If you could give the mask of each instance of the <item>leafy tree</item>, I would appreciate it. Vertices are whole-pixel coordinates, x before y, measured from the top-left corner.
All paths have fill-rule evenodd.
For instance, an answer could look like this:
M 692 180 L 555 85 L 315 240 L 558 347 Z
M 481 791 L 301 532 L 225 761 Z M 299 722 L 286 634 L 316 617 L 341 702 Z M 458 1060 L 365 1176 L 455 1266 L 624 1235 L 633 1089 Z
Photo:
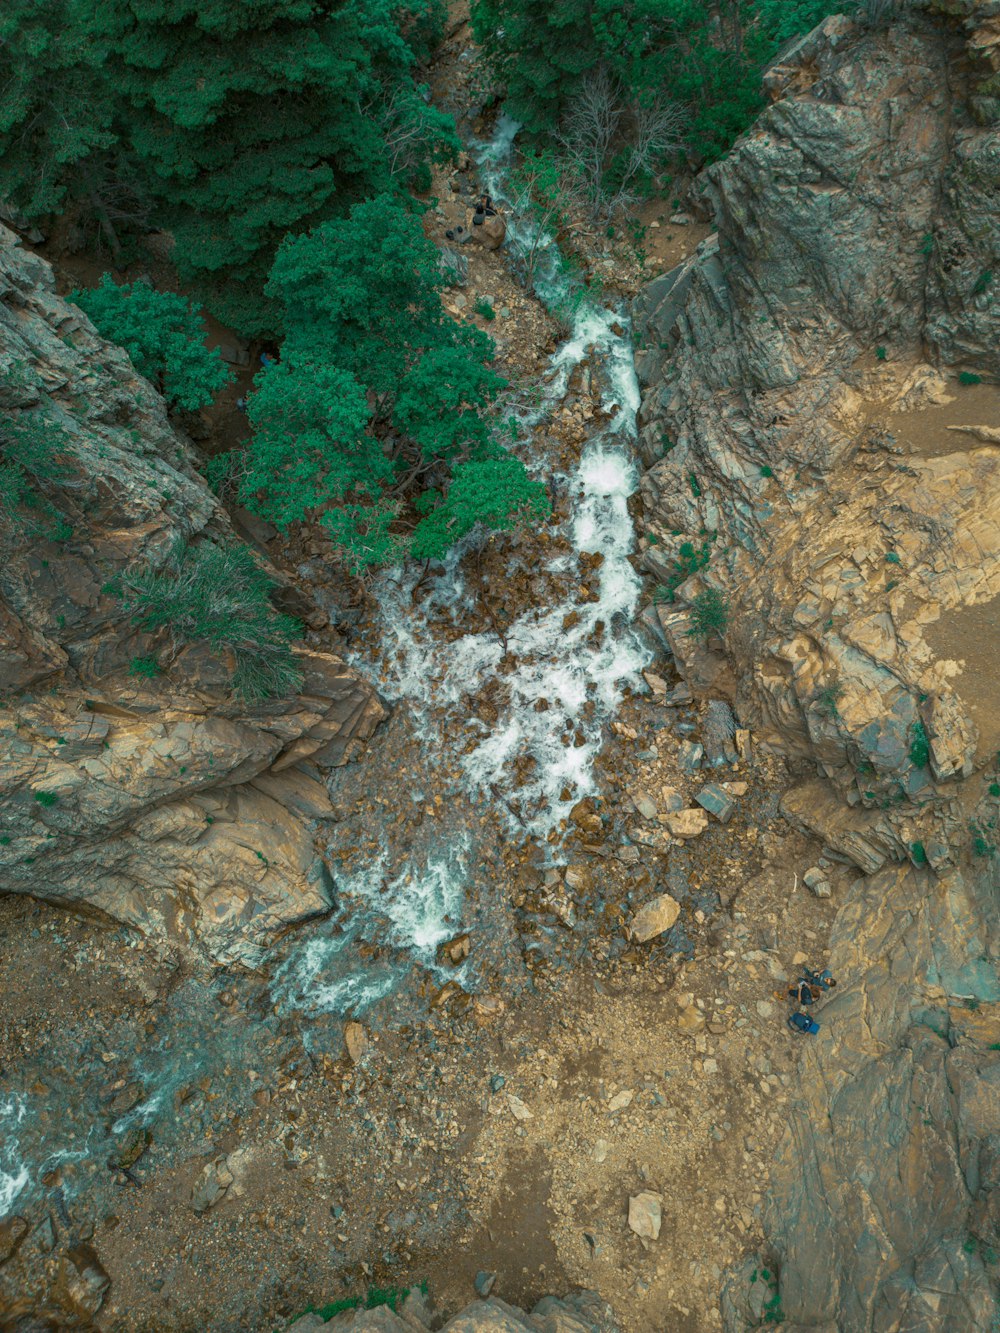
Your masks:
M 440 267 L 438 249 L 425 237 L 419 219 L 387 193 L 355 205 L 346 218 L 325 222 L 308 234 L 287 238 L 276 258 L 266 290 L 282 304 L 287 349 L 315 352 L 319 349 L 374 390 L 379 397 L 390 397 L 419 349 L 437 336 L 446 321 L 439 294 L 447 281 Z
M 106 52 L 106 76 L 128 125 L 129 140 L 145 170 L 163 222 L 176 237 L 175 262 L 184 281 L 197 285 L 216 312 L 248 334 L 263 332 L 272 324 L 272 312 L 262 306 L 254 319 L 246 298 L 259 297 L 278 244 L 287 233 L 312 225 L 362 195 L 386 187 L 392 176 L 384 134 L 388 121 L 407 124 L 414 111 L 413 100 L 394 98 L 395 90 L 412 88 L 415 57 L 403 29 L 413 27 L 418 44 L 427 45 L 429 17 L 439 12 L 421 0 L 410 8 L 381 0 L 197 0 L 104 0 L 91 8 L 90 38 Z M 439 141 L 447 152 L 455 135 L 443 121 L 421 120 L 424 147 L 433 153 Z
M 440 559 L 450 547 L 479 523 L 494 530 L 507 530 L 517 522 L 533 518 L 540 519 L 550 511 L 544 483 L 530 481 L 520 460 L 508 455 L 497 459 L 468 462 L 457 467 L 446 497 L 418 524 L 414 532 L 411 553 L 418 558 Z
M 639 111 L 651 109 L 663 92 L 689 109 L 686 145 L 695 160 L 710 161 L 722 155 L 763 106 L 761 73 L 783 42 L 843 7 L 841 0 L 724 0 L 711 5 L 701 0 L 634 0 L 625 7 L 616 0 L 565 0 L 556 6 L 537 0 L 473 0 L 473 28 L 507 93 L 507 108 L 525 125 L 529 135 L 546 136 L 557 130 L 571 106 L 585 94 L 589 76 L 599 76 L 618 86 Z M 625 162 L 642 138 L 637 131 L 644 117 L 632 115 L 633 126 L 621 125 L 619 144 Z M 573 142 L 571 156 L 577 155 L 579 145 Z
M 304 519 L 310 509 L 358 490 L 373 495 L 393 481 L 393 469 L 376 439 L 364 432 L 371 415 L 364 390 L 351 373 L 328 363 L 313 361 L 293 352 L 287 359 L 261 373 L 247 410 L 255 435 L 240 482 L 241 498 L 280 527 Z
M 128 570 L 121 576 L 117 589 L 125 610 L 139 627 L 150 632 L 166 631 L 175 652 L 192 643 L 203 642 L 216 654 L 231 656 L 234 666 L 232 681 L 235 692 L 249 702 L 289 693 L 301 683 L 301 675 L 294 662 L 289 643 L 301 632 L 298 622 L 275 611 L 268 596 L 274 585 L 245 546 L 220 547 L 206 542 L 193 547 L 179 541 L 161 569 L 139 568 Z
M 344 219 L 327 221 L 306 235 L 287 239 L 278 252 L 267 293 L 281 304 L 287 333 L 280 365 L 260 373 L 247 411 L 255 431 L 242 466 L 240 493 L 245 505 L 282 526 L 323 508 L 323 522 L 355 572 L 398 559 L 414 540 L 414 553 L 436 558 L 479 520 L 493 527 L 506 527 L 544 502 L 544 490 L 529 481 L 523 465 L 500 446 L 488 411 L 506 383 L 490 366 L 494 345 L 482 331 L 448 318 L 440 299 L 445 282 L 435 245 L 425 236 L 420 219 L 390 195 L 357 204 Z
M 85 200 L 100 221 L 113 250 L 119 248 L 109 196 L 120 192 L 120 184 L 111 185 L 113 162 L 121 176 L 128 174 L 119 158 L 119 138 L 113 124 L 114 111 L 100 76 L 100 54 L 84 36 L 84 10 L 78 0 L 6 0 L 0 13 L 0 153 L 4 197 L 30 219 L 61 210 L 68 199 Z
M 118 285 L 106 273 L 97 288 L 75 290 L 68 298 L 81 307 L 105 338 L 125 348 L 137 370 L 155 384 L 170 406 L 192 411 L 208 403 L 231 377 L 218 351 L 205 346 L 206 329 L 199 316 L 200 308 L 178 294 L 158 291 L 145 282 Z

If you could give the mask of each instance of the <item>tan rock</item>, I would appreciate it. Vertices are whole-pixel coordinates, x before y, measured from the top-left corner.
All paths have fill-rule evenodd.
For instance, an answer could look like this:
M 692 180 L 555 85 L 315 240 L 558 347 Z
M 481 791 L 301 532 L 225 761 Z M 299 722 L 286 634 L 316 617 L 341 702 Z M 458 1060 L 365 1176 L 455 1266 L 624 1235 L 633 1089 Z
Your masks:
M 629 929 L 633 939 L 640 943 L 645 942 L 662 934 L 674 925 L 680 913 L 680 906 L 670 894 L 661 894 L 644 904 L 632 919 Z
M 657 1240 L 660 1232 L 662 1214 L 661 1210 L 662 1196 L 651 1191 L 643 1191 L 629 1198 L 628 1217 L 629 1228 L 637 1235 L 646 1239 Z
M 667 814 L 667 826 L 671 834 L 680 838 L 694 838 L 703 833 L 708 826 L 709 818 L 705 810 L 697 808 L 691 808 Z
M 360 1063 L 369 1048 L 369 1040 L 367 1032 L 363 1024 L 355 1020 L 350 1020 L 345 1026 L 344 1035 L 345 1045 L 350 1059 L 355 1066 Z

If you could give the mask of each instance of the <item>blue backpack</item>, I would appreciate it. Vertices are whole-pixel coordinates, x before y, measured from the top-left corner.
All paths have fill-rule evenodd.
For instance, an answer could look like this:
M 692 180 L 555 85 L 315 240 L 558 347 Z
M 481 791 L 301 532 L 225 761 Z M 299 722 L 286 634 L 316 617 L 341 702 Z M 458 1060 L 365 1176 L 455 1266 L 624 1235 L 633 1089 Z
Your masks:
M 806 1014 L 801 1012 L 796 1012 L 789 1017 L 788 1022 L 789 1026 L 794 1030 L 803 1034 L 814 1035 L 820 1030 L 818 1022 Z

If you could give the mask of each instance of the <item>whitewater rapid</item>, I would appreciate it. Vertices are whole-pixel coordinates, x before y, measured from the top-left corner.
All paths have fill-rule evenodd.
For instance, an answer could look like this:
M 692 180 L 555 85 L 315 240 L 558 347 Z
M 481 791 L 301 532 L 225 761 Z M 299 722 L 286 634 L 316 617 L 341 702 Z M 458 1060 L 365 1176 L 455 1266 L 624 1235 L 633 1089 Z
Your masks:
M 570 322 L 570 331 L 541 377 L 541 402 L 505 404 L 535 444 L 544 438 L 546 419 L 560 408 L 575 370 L 586 362 L 601 394 L 601 422 L 584 445 L 577 465 L 567 473 L 555 472 L 540 449 L 525 460 L 533 474 L 559 484 L 570 502 L 561 533 L 575 552 L 603 556 L 596 574 L 596 598 L 578 601 L 579 577 L 565 580 L 574 590 L 556 604 L 530 606 L 503 632 L 458 633 L 473 617 L 476 602 L 463 577 L 463 559 L 489 536 L 473 532 L 428 580 L 419 568 L 396 568 L 377 581 L 381 661 L 359 656 L 355 664 L 391 703 L 404 706 L 423 743 L 428 769 L 446 757 L 460 768 L 469 797 L 486 805 L 514 839 L 535 838 L 558 861 L 561 831 L 574 804 L 597 789 L 593 764 L 627 687 L 644 689 L 641 674 L 650 652 L 633 627 L 641 583 L 630 562 L 635 537 L 627 503 L 639 484 L 632 448 L 640 398 L 625 312 L 600 302 L 568 272 L 553 238 L 539 232 L 532 218 L 508 213 L 507 243 L 516 258 L 533 251 L 533 288 L 545 304 Z M 280 1003 L 296 1009 L 359 1015 L 390 993 L 413 961 L 434 972 L 436 946 L 459 931 L 474 848 L 469 842 L 438 847 L 394 873 L 386 850 L 362 871 L 337 878 L 339 911 L 332 922 L 314 932 L 283 964 L 276 981 Z M 497 202 L 506 202 L 504 179 L 518 125 L 502 116 L 493 139 L 478 153 L 483 184 Z M 496 680 L 498 717 L 488 726 L 469 708 L 469 698 Z M 392 946 L 396 960 L 358 964 L 357 942 L 376 939 Z M 530 572 L 576 574 L 579 563 L 565 553 L 543 559 Z M 514 554 L 511 569 L 523 569 L 523 556 Z

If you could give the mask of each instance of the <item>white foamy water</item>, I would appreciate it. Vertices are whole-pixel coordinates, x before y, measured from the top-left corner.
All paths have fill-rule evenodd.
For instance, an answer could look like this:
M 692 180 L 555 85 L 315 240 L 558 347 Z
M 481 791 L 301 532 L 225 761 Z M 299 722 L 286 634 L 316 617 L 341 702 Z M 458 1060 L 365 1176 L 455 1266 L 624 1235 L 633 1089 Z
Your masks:
M 314 934 L 287 960 L 277 974 L 275 989 L 280 1000 L 294 1008 L 360 1017 L 395 988 L 414 960 L 435 972 L 437 946 L 458 933 L 462 914 L 471 840 L 467 836 L 448 850 L 428 856 L 423 865 L 411 861 L 393 878 L 388 880 L 389 860 L 387 851 L 362 872 L 337 880 L 344 928 L 337 933 Z M 389 945 L 397 957 L 362 963 L 356 946 L 363 941 Z M 448 975 L 458 975 L 452 967 Z
M 30 1178 L 28 1168 L 19 1156 L 17 1129 L 26 1114 L 23 1099 L 13 1096 L 5 1100 L 0 1100 L 0 1221 L 10 1212 L 15 1202 L 28 1184 Z
M 574 596 L 558 604 L 529 607 L 506 631 L 507 650 L 516 660 L 516 669 L 507 675 L 498 671 L 505 653 L 495 631 L 467 634 L 449 642 L 441 628 L 458 627 L 473 605 L 461 578 L 460 561 L 475 538 L 453 552 L 421 603 L 411 600 L 417 574 L 397 571 L 382 580 L 379 591 L 386 670 L 378 684 L 392 700 L 407 700 L 429 745 L 458 743 L 470 789 L 480 795 L 498 791 L 517 808 L 523 828 L 544 839 L 580 798 L 594 791 L 593 762 L 602 742 L 602 730 L 619 705 L 626 685 L 642 687 L 639 673 L 650 653 L 631 627 L 641 584 L 629 560 L 635 539 L 626 503 L 639 482 L 630 451 L 640 397 L 623 315 L 579 291 L 570 334 L 551 359 L 540 410 L 522 415 L 522 422 L 537 421 L 562 401 L 574 370 L 586 359 L 602 389 L 602 407 L 612 415 L 610 424 L 587 442 L 576 470 L 563 478 L 571 501 L 566 533 L 576 551 L 602 554 L 597 601 L 579 603 Z M 521 253 L 536 249 L 534 286 L 549 306 L 565 309 L 570 283 L 552 237 L 541 236 L 531 219 L 508 217 L 508 244 Z M 485 186 L 497 201 L 504 200 L 504 171 L 518 125 L 502 116 L 493 141 L 479 159 Z M 467 697 L 485 686 L 496 676 L 506 700 L 491 727 L 469 714 Z M 565 558 L 538 566 L 554 573 L 566 568 Z M 532 471 L 544 475 L 545 459 L 533 459 Z M 568 630 L 563 626 L 569 612 L 579 617 Z

